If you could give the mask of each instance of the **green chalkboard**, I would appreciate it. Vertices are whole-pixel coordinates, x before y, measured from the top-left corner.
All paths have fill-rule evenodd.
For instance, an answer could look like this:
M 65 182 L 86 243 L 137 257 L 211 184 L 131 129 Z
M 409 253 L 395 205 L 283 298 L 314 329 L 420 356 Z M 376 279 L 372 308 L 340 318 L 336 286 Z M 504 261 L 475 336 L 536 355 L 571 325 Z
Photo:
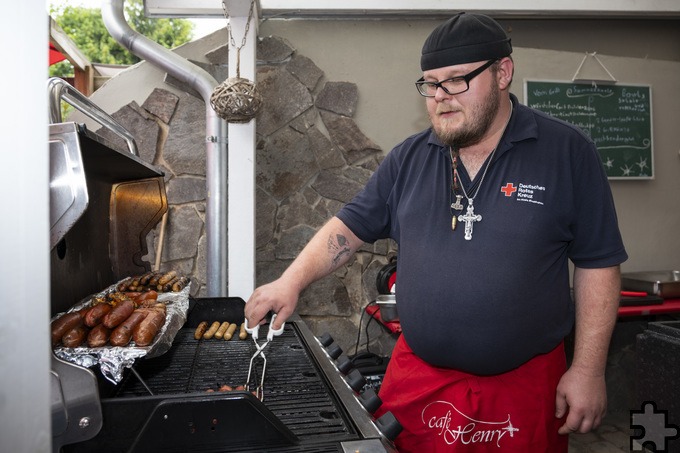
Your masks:
M 653 179 L 652 121 L 651 114 L 651 87 L 647 85 L 622 85 L 545 81 L 526 81 L 525 82 L 525 104 L 580 127 L 592 138 L 596 144 L 609 179 Z

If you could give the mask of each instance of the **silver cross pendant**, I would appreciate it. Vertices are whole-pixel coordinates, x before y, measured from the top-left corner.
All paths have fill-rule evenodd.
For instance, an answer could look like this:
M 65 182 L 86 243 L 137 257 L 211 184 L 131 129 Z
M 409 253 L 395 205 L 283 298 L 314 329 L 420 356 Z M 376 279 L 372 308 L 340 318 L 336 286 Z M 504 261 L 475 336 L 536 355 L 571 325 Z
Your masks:
M 468 198 L 468 204 L 466 214 L 458 216 L 458 220 L 465 223 L 465 234 L 464 236 L 465 240 L 471 240 L 473 231 L 473 222 L 478 222 L 482 220 L 482 215 L 476 215 L 474 212 L 473 200 Z

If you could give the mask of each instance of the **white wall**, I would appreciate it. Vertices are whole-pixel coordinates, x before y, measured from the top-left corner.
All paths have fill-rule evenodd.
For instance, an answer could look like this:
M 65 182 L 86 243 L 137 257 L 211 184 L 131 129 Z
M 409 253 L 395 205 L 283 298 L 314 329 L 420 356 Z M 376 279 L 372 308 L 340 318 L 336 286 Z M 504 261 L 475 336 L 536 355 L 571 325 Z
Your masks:
M 2 160 L 0 167 L 0 197 L 3 213 L 0 222 L 0 286 L 3 290 L 0 299 L 0 421 L 0 450 L 10 452 L 47 452 L 51 450 L 49 382 L 49 272 L 48 265 L 49 241 L 48 168 L 46 80 L 47 72 L 48 26 L 45 3 L 40 0 L 24 0 L 19 2 L 5 2 L 0 20 L 0 35 L 3 46 L 3 68 L 0 72 L 0 83 L 3 88 L 3 110 L 0 132 L 3 139 Z

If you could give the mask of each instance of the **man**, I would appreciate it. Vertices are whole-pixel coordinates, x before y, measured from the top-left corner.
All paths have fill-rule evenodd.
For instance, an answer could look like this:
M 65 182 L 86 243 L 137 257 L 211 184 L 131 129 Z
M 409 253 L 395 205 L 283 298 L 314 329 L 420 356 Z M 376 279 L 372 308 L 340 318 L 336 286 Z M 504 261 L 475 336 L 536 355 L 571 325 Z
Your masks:
M 620 281 L 619 264 L 627 259 L 620 235 L 610 188 L 593 142 L 577 128 L 521 105 L 509 91 L 514 69 L 510 40 L 498 23 L 486 16 L 460 13 L 435 29 L 424 44 L 421 58 L 422 78 L 415 84 L 425 100 L 432 127 L 406 139 L 390 152 L 362 191 L 316 234 L 280 279 L 256 289 L 244 309 L 250 325 L 260 323 L 271 309 L 278 314 L 274 329 L 293 313 L 299 294 L 306 286 L 344 265 L 363 243 L 391 236 L 399 244 L 399 276 L 397 298 L 403 335 L 397 341 L 380 393 L 383 411 L 391 411 L 405 428 L 395 441 L 399 451 L 512 452 L 567 452 L 568 433 L 585 433 L 598 426 L 606 410 L 605 365 L 609 342 L 617 314 Z M 567 370 L 563 341 L 573 328 L 575 319 L 574 357 Z M 572 301 L 567 261 L 575 263 Z

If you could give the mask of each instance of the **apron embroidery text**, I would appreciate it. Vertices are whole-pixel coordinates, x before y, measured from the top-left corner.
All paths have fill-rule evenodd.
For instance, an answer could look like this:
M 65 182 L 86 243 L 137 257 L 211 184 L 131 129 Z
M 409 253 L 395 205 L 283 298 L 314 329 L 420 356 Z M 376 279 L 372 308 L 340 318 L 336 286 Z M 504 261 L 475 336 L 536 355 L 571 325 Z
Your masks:
M 438 435 L 449 445 L 459 442 L 466 445 L 470 444 L 495 443 L 499 448 L 502 439 L 507 435 L 514 438 L 514 433 L 520 430 L 512 425 L 509 413 L 505 421 L 493 422 L 476 420 L 462 413 L 452 404 L 446 401 L 436 401 L 426 405 L 421 414 L 421 421 L 429 428 L 436 431 Z M 462 417 L 456 417 L 459 421 L 453 422 L 454 412 Z

